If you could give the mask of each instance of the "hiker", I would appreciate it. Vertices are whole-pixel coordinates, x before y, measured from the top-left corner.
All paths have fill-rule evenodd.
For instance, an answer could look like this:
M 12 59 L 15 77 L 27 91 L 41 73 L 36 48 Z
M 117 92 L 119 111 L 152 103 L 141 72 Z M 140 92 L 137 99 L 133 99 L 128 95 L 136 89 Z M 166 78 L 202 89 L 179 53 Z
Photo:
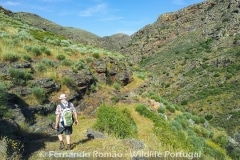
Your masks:
M 65 148 L 63 140 L 63 133 L 64 131 L 66 136 L 67 150 L 69 150 L 71 149 L 71 139 L 70 135 L 72 134 L 73 128 L 72 130 L 73 121 L 75 121 L 75 124 L 78 125 L 78 118 L 76 110 L 74 106 L 71 102 L 69 102 L 66 100 L 67 98 L 65 94 L 61 94 L 59 98 L 60 102 L 61 103 L 57 105 L 56 110 L 55 112 L 56 116 L 55 128 L 57 131 L 58 138 L 60 142 L 60 146 L 59 149 L 61 150 Z M 72 122 L 71 119 L 66 120 L 66 116 L 64 116 L 67 111 L 66 111 L 67 109 L 69 113 L 68 113 L 71 117 L 69 118 L 72 118 Z M 67 125 L 63 123 L 71 123 Z M 74 119 L 73 117 L 74 114 Z

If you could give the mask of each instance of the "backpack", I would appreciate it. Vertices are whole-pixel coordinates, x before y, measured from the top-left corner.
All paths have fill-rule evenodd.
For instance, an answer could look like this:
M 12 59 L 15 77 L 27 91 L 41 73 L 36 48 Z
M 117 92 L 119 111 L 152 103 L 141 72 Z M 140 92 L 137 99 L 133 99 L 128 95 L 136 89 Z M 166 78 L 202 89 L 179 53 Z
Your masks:
M 61 122 L 64 127 L 69 127 L 73 125 L 73 120 L 74 122 L 73 117 L 73 113 L 70 107 L 71 103 L 69 101 L 68 104 L 66 107 L 61 103 L 60 104 L 61 108 L 62 106 L 63 111 L 61 117 Z

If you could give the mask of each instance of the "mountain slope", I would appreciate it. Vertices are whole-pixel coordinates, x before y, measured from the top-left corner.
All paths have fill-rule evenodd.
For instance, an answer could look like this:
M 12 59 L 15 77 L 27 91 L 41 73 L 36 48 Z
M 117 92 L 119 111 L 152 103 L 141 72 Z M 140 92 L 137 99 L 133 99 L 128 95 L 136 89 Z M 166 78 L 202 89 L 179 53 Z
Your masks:
M 204 2 L 184 8 L 176 12 L 161 15 L 156 22 L 141 29 L 132 36 L 130 42 L 126 47 L 122 49 L 122 53 L 127 53 L 129 57 L 129 61 L 136 66 L 137 62 L 141 64 L 138 67 L 149 72 L 150 78 L 150 89 L 171 101 L 184 105 L 188 111 L 204 116 L 209 115 L 214 118 L 210 120 L 215 126 L 222 127 L 227 130 L 230 135 L 239 132 L 240 98 L 239 89 L 240 61 L 239 57 L 240 45 L 240 33 L 239 29 L 240 7 L 240 2 L 224 0 L 220 1 L 214 0 L 209 0 Z
M 40 29 L 47 31 L 66 37 L 66 38 L 74 41 L 77 42 L 90 45 L 95 46 L 106 49 L 112 51 L 118 51 L 130 38 L 130 36 L 123 34 L 120 33 L 115 35 L 103 37 L 100 37 L 94 34 L 84 30 L 76 28 L 70 27 L 64 27 L 54 23 L 50 21 L 35 14 L 28 13 L 24 12 L 17 12 L 10 14 L 14 17 L 17 18 L 26 23 L 34 26 Z
M 100 37 L 84 30 L 78 29 L 71 27 L 63 27 L 50 21 L 35 14 L 28 13 L 24 12 L 15 12 L 17 13 L 13 13 L 13 17 L 20 19 L 25 23 L 29 24 L 43 30 L 51 32 L 56 34 L 61 35 L 67 38 L 75 40 L 77 42 L 87 44 L 93 41 L 95 41 Z

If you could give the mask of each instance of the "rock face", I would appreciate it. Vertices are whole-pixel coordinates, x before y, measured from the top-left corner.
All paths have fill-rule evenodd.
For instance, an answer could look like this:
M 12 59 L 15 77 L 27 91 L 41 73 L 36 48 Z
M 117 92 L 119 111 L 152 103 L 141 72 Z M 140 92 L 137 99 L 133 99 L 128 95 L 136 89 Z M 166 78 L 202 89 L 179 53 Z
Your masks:
M 88 69 L 83 69 L 76 71 L 70 70 L 68 69 L 60 71 L 59 73 L 62 77 L 62 79 L 71 79 L 72 84 L 67 84 L 79 94 L 81 95 L 85 94 L 86 89 L 90 89 L 91 85 L 96 84 L 99 80 L 99 82 L 107 84 L 109 81 L 113 82 L 117 82 L 123 85 L 128 84 L 131 80 L 132 72 L 127 67 L 124 63 L 116 59 L 110 58 L 102 60 L 96 60 L 91 63 L 90 66 L 93 70 L 93 73 Z M 33 93 L 33 86 L 39 87 L 39 88 L 43 89 L 47 96 L 60 90 L 62 85 L 51 78 L 43 78 L 35 76 L 36 72 L 33 66 L 32 62 L 21 63 L 19 62 L 15 62 L 13 63 L 0 63 L 0 77 L 11 84 L 12 84 L 11 89 L 13 93 L 23 96 L 29 95 Z M 15 71 L 12 73 L 22 74 L 17 77 L 16 74 L 12 74 L 11 70 Z M 21 77 L 25 81 L 23 82 L 20 81 Z M 29 78 L 25 78 L 27 74 Z
M 91 86 L 91 85 L 95 83 L 95 80 L 92 73 L 88 70 L 86 69 L 82 69 L 82 70 L 75 72 L 74 72 L 70 70 L 66 70 L 62 71 L 62 74 L 61 72 L 63 78 L 69 78 L 73 80 L 71 85 L 73 86 L 71 87 L 77 87 L 74 89 L 80 93 L 84 94 L 84 90 L 85 90 Z
M 125 85 L 132 81 L 132 71 L 127 68 L 126 64 L 120 61 L 117 61 L 111 58 L 107 58 L 109 59 L 94 61 L 92 64 L 96 72 L 97 79 L 104 83 L 108 83 L 109 81 L 113 82 L 117 82 L 123 85 Z

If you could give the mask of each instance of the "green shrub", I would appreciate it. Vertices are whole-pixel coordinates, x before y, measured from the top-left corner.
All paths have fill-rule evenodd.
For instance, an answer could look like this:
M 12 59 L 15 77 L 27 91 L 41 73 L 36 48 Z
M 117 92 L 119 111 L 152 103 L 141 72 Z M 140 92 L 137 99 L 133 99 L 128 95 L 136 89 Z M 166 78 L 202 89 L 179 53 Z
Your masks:
M 233 74 L 233 75 L 238 73 L 240 70 L 240 65 L 238 64 L 232 63 L 234 64 L 229 64 L 231 65 L 227 66 L 227 72 Z
M 141 94 L 143 98 L 151 97 L 150 96 L 150 94 L 148 92 L 144 92 Z
M 111 97 L 111 100 L 113 104 L 115 104 L 119 101 L 119 97 L 115 95 Z
M 183 129 L 181 123 L 179 123 L 179 122 L 175 120 L 176 121 L 172 121 L 171 124 L 172 128 L 174 131 L 178 131 Z
M 27 52 L 31 52 L 32 48 L 31 46 L 24 46 L 24 48 Z
M 93 57 L 97 59 L 100 57 L 99 53 L 93 53 Z
M 74 63 L 72 61 L 68 59 L 65 59 L 61 61 L 61 64 L 64 66 L 70 66 Z
M 159 107 L 158 109 L 158 113 L 165 113 L 165 107 Z
M 189 125 L 189 123 L 187 119 L 184 115 L 179 115 L 174 119 L 180 123 L 183 129 L 187 129 Z
M 208 130 L 203 127 L 199 126 L 194 126 L 193 129 L 197 135 L 202 137 L 209 138 L 212 133 Z
M 45 58 L 41 60 L 41 64 L 42 63 L 48 67 L 52 67 L 52 68 L 56 67 L 56 65 L 52 60 Z
M 187 128 L 187 132 L 188 136 L 196 136 L 196 134 L 191 128 Z
M 45 100 L 46 98 L 46 93 L 44 89 L 39 87 L 33 87 L 32 89 L 32 93 L 38 101 L 38 102 L 42 104 Z
M 31 79 L 32 79 L 32 75 L 29 73 L 23 70 L 14 68 L 10 68 L 9 71 L 10 76 L 15 84 L 22 84 L 20 85 L 26 84 L 27 81 Z
M 66 57 L 64 55 L 60 54 L 59 55 L 58 54 L 56 58 L 61 61 L 65 59 Z
M 203 60 L 203 62 L 205 62 L 209 60 L 209 58 L 208 57 L 204 57 Z
M 29 53 L 31 53 L 35 56 L 40 56 L 42 54 L 41 49 L 37 46 L 24 46 L 24 49 Z
M 168 128 L 168 131 L 171 127 L 165 122 L 165 120 L 163 116 L 160 116 L 154 112 L 152 112 L 149 110 L 148 110 L 146 106 L 142 104 L 140 104 L 136 106 L 135 110 L 141 115 L 148 118 L 153 121 L 156 128 L 155 133 L 156 131 L 156 134 L 161 134 L 163 133 L 158 133 L 161 130 L 165 130 L 163 129 L 167 130 Z
M 115 83 L 114 81 L 113 86 L 116 90 L 120 90 L 121 86 L 122 85 L 116 82 Z
M 42 63 L 37 63 L 36 66 L 36 70 L 39 72 L 43 72 L 47 70 L 47 66 Z
M 166 109 L 168 109 L 171 113 L 175 113 L 175 107 L 172 105 L 167 105 Z
M 213 41 L 212 39 L 208 39 L 205 41 L 200 43 L 200 46 L 204 48 L 205 49 L 210 49 L 210 46 Z
M 140 105 L 137 105 L 135 110 L 141 115 L 146 117 L 154 121 L 154 122 L 159 120 L 159 116 L 156 114 L 155 114 L 149 110 L 148 110 L 146 106 L 142 104 L 138 104 Z
M 215 77 L 219 77 L 220 75 L 220 73 L 216 73 L 212 76 Z
M 74 64 L 73 69 L 73 70 L 77 70 L 84 69 L 86 65 L 85 64 L 83 60 L 80 60 Z
M 28 55 L 23 55 L 23 59 L 29 62 L 33 61 L 32 60 L 32 58 Z
M 193 135 L 188 137 L 188 141 L 189 141 L 192 147 L 192 150 L 196 152 L 199 152 L 204 150 L 205 143 L 205 139 L 200 137 L 197 137 Z
M 72 42 L 69 40 L 61 40 L 60 43 L 61 46 L 65 46 L 65 47 L 70 45 Z
M 76 85 L 73 78 L 69 77 L 63 77 L 62 80 L 62 84 L 68 86 L 66 87 L 72 88 L 76 87 Z
M 188 112 L 184 112 L 183 115 L 185 117 L 188 119 L 192 118 L 192 114 Z
M 196 115 L 195 115 L 193 116 L 192 117 L 192 118 L 195 122 L 197 124 L 204 123 L 205 122 L 205 118 L 204 117 L 200 117 Z
M 122 110 L 122 111 L 114 107 L 105 105 L 106 104 L 101 104 L 97 111 L 97 120 L 94 126 L 97 129 L 103 132 L 105 132 L 109 134 L 112 134 L 119 138 L 125 138 L 133 136 L 137 133 L 136 125 L 134 121 L 131 117 L 129 113 L 126 109 Z
M 40 56 L 42 54 L 40 49 L 36 46 L 35 46 L 31 48 L 31 52 L 35 55 L 33 56 Z
M 91 92 L 95 92 L 96 90 L 96 84 L 91 84 L 90 88 L 89 88 Z
M 208 113 L 205 117 L 205 119 L 209 121 L 210 120 L 213 118 L 213 115 L 209 114 Z
M 144 72 L 138 71 L 136 74 L 138 78 L 143 79 L 143 81 L 146 77 L 146 73 Z
M 51 51 L 45 46 L 41 46 L 40 49 L 42 52 L 49 56 L 51 55 Z
M 87 57 L 86 60 L 87 63 L 89 63 L 93 62 L 93 58 L 91 57 Z
M 3 55 L 3 60 L 11 62 L 15 62 L 19 60 L 20 58 L 20 56 L 14 53 L 8 53 Z
M 187 100 L 183 100 L 181 103 L 181 105 L 187 105 L 188 103 L 188 101 Z
M 220 145 L 220 146 L 224 148 L 224 146 L 225 148 L 228 143 L 228 138 L 224 135 L 221 135 L 217 136 L 217 137 L 213 139 L 213 141 Z
M 56 66 L 55 62 L 52 61 L 52 60 L 45 58 L 41 60 L 41 61 L 36 64 L 36 66 L 35 66 L 37 71 L 42 72 L 46 71 L 48 68 L 55 68 Z

